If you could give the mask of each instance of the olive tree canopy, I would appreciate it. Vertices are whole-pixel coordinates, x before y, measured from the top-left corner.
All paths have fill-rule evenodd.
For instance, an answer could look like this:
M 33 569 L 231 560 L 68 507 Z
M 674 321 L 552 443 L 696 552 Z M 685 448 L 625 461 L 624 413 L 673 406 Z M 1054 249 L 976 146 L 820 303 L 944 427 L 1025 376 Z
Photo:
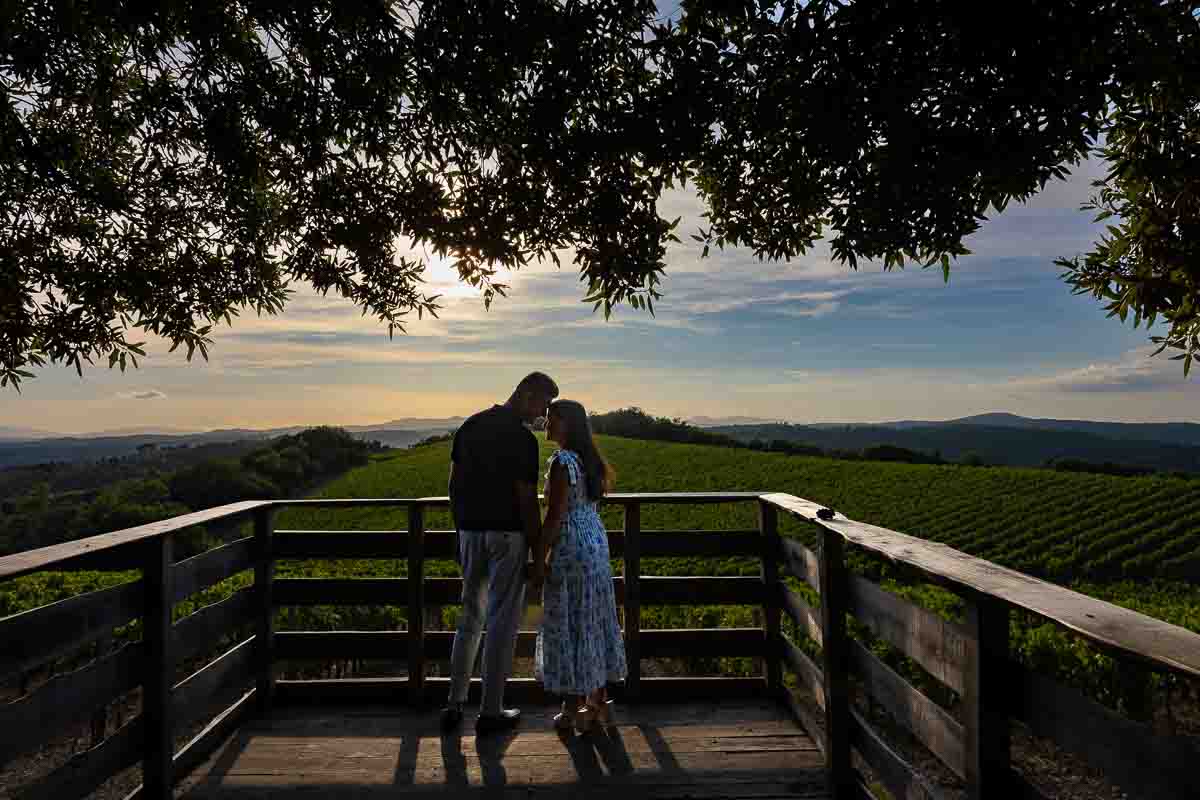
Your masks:
M 946 269 L 990 211 L 1027 197 L 1097 149 L 1112 169 L 1095 202 L 1115 223 L 1090 254 L 1063 261 L 1068 281 L 1136 322 L 1162 317 L 1171 325 L 1164 342 L 1188 357 L 1200 349 L 1197 243 L 1200 220 L 1200 46 L 1196 3 L 1173 0 L 1074 0 L 1007 3 L 984 16 L 968 4 L 940 2 L 685 2 L 677 18 L 663 18 L 648 0 L 224 1 L 70 3 L 30 0 L 0 6 L 0 382 L 16 385 L 41 363 L 136 362 L 145 333 L 206 354 L 211 326 L 244 310 L 278 313 L 293 281 L 343 295 L 395 331 L 412 315 L 437 312 L 409 245 L 454 259 L 461 276 L 492 302 L 507 270 L 573 250 L 585 298 L 608 312 L 618 302 L 652 310 L 677 222 L 660 218 L 655 203 L 665 189 L 692 181 L 706 204 L 704 244 L 745 246 L 770 260 L 800 255 L 822 237 L 850 268 L 869 258 L 889 268 L 911 261 Z

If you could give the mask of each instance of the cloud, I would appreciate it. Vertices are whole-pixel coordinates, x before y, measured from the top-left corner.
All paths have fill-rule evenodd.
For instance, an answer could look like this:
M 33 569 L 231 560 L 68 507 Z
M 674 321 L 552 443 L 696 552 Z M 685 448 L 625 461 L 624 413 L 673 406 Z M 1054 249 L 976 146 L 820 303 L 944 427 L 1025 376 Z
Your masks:
M 150 390 L 131 392 L 124 392 L 118 393 L 118 397 L 125 400 L 149 400 L 166 399 L 167 395 L 163 392 L 155 389 Z
M 1199 384 L 1193 379 L 1184 377 L 1181 365 L 1169 359 L 1166 353 L 1152 357 L 1153 348 L 1139 348 L 1128 352 L 1118 360 L 1094 362 L 1082 367 L 1068 370 L 1044 377 L 1021 379 L 1010 382 L 1010 388 L 1055 391 L 1071 393 L 1113 393 L 1196 388 Z

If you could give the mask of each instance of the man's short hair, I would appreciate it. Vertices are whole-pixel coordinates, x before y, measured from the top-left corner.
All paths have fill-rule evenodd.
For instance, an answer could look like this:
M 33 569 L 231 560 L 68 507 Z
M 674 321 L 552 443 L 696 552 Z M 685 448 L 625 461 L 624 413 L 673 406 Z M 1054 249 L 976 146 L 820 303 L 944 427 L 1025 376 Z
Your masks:
M 552 399 L 558 397 L 559 389 L 555 381 L 543 372 L 535 371 L 525 376 L 516 387 L 516 393 L 530 392 L 541 394 Z

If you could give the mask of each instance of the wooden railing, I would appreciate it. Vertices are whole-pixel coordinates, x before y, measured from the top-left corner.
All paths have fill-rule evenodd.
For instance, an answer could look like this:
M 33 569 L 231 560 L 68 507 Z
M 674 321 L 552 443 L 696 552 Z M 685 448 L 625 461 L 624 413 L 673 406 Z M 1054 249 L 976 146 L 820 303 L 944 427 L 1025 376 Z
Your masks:
M 1012 719 L 1088 761 L 1135 797 L 1194 798 L 1191 768 L 1198 754 L 1191 739 L 1161 734 L 1014 662 L 1009 652 L 1009 617 L 1014 608 L 1055 622 L 1122 660 L 1192 679 L 1200 677 L 1200 635 L 919 539 L 850 520 L 785 493 L 614 494 L 606 502 L 623 507 L 624 527 L 610 532 L 610 549 L 625 565 L 614 584 L 622 609 L 630 674 L 620 694 L 629 703 L 768 693 L 790 708 L 825 753 L 830 788 L 835 798 L 868 797 L 863 768 L 898 798 L 940 798 L 941 785 L 922 776 L 852 698 L 852 690 L 864 694 L 960 780 L 970 798 L 1039 797 L 1038 792 L 1013 769 L 1009 741 Z M 141 568 L 141 581 L 70 598 L 0 620 L 0 680 L 102 641 L 121 625 L 140 620 L 142 639 L 52 679 L 0 710 L 0 763 L 38 748 L 71 724 L 140 686 L 141 714 L 24 791 L 31 797 L 81 797 L 124 768 L 142 762 L 143 784 L 135 795 L 162 799 L 248 715 L 279 702 L 380 699 L 424 704 L 445 698 L 445 680 L 427 677 L 429 661 L 448 659 L 452 632 L 425 630 L 426 609 L 460 602 L 461 579 L 425 577 L 425 561 L 453 557 L 453 533 L 426 530 L 426 511 L 446 509 L 447 499 L 301 500 L 238 503 L 153 524 L 0 558 L 0 581 L 43 570 L 80 568 Z M 967 611 L 963 621 L 946 620 L 881 588 L 846 568 L 850 549 L 887 559 L 963 597 Z M 288 605 L 405 605 L 406 631 L 274 631 L 275 610 Z M 289 505 L 328 508 L 385 507 L 408 510 L 404 531 L 275 531 L 273 512 Z M 735 531 L 643 531 L 644 504 L 755 504 L 758 528 Z M 716 605 L 760 606 L 762 627 L 643 631 L 642 606 Z M 407 676 L 395 679 L 275 680 L 279 661 L 373 658 L 407 661 Z M 280 559 L 408 559 L 405 578 L 275 579 L 275 563 Z M 641 668 L 647 659 L 728 656 L 761 658 L 763 675 L 749 678 L 645 678 Z M 643 577 L 641 557 L 683 556 L 760 558 L 760 577 Z M 848 633 L 851 617 L 911 659 L 954 694 L 946 708 L 920 692 Z M 253 535 L 176 563 L 171 556 L 176 534 L 198 524 L 253 520 Z M 248 568 L 254 570 L 254 584 L 172 623 L 173 604 Z M 233 688 L 235 698 L 176 753 L 175 736 L 212 714 L 214 692 Z M 177 683 L 175 671 L 235 632 L 235 645 Z M 815 550 L 781 533 L 781 517 L 813 526 Z M 788 576 L 808 585 L 821 601 L 812 606 L 786 584 Z M 538 695 L 531 680 L 512 682 L 513 694 Z M 517 655 L 532 654 L 533 632 L 521 633 Z M 806 642 L 792 641 L 781 624 L 786 615 Z

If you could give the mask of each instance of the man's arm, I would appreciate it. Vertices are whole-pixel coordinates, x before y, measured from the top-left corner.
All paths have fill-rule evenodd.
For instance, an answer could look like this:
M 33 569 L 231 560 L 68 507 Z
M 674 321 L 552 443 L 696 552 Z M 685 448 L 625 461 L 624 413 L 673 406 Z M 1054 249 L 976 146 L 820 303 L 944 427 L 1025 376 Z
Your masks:
M 532 579 L 540 581 L 544 573 L 544 564 L 538 564 L 537 556 L 540 550 L 541 512 L 536 483 L 517 481 L 516 489 L 523 527 L 533 561 L 530 575 Z

